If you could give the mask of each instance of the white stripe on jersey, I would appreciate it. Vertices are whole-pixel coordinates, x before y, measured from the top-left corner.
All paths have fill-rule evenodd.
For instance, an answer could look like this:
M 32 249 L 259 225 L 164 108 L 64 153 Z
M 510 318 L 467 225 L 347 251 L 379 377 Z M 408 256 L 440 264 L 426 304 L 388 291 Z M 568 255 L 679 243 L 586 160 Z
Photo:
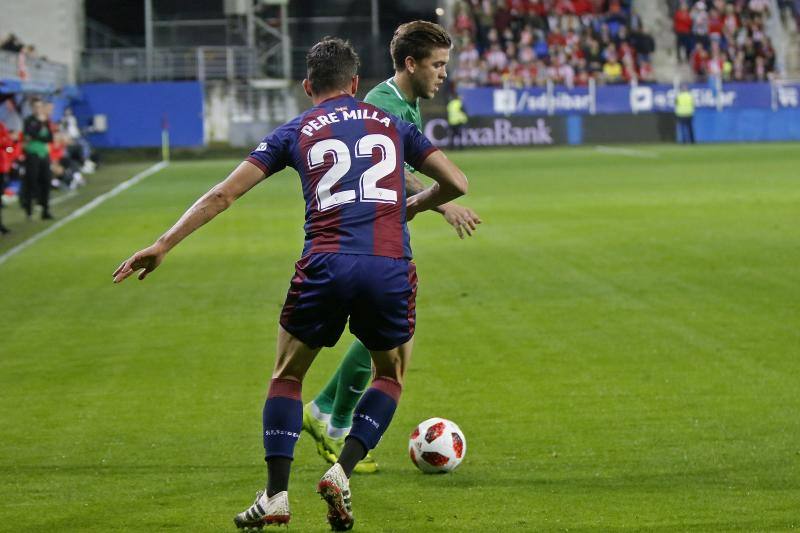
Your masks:
M 392 82 L 393 82 L 393 78 L 390 78 L 386 80 L 386 84 L 393 89 L 396 94 L 401 100 L 405 102 L 405 100 L 401 94 L 398 89 Z

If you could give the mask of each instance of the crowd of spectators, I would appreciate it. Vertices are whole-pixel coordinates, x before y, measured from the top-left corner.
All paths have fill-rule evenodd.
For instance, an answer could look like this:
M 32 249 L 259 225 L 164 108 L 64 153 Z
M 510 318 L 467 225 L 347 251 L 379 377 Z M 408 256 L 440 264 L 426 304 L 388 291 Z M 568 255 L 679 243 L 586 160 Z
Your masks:
M 91 157 L 91 150 L 77 125 L 77 121 L 69 108 L 65 110 L 60 121 L 52 121 L 53 105 L 35 98 L 29 100 L 12 95 L 3 95 L 0 99 L 0 193 L 6 204 L 17 196 L 30 217 L 32 202 L 41 205 L 43 218 L 50 218 L 48 201 L 50 189 L 74 189 L 85 184 L 84 174 L 94 172 L 95 164 Z M 45 144 L 44 152 L 40 155 L 43 159 L 43 168 L 34 168 L 32 164 L 35 153 L 27 148 L 37 142 Z M 47 131 L 43 133 L 35 131 L 33 124 L 41 123 Z M 0 219 L 0 233 L 7 232 Z
M 70 108 L 64 109 L 60 116 L 54 119 L 54 105 L 36 96 L 14 93 L 0 95 L 0 207 L 17 199 L 30 219 L 32 215 L 34 202 L 41 207 L 42 219 L 52 218 L 49 208 L 49 194 L 52 189 L 74 189 L 85 184 L 84 174 L 95 172 L 95 162 L 89 146 Z M 0 51 L 16 56 L 17 78 L 21 80 L 29 79 L 26 60 L 47 61 L 44 57 L 37 55 L 34 45 L 22 42 L 15 34 L 8 34 L 0 43 Z M 0 235 L 8 232 L 0 219 Z
M 678 61 L 689 63 L 698 81 L 704 81 L 710 78 L 728 81 L 762 81 L 770 79 L 776 71 L 776 53 L 772 43 L 765 31 L 765 22 L 769 16 L 771 0 L 679 0 L 674 12 L 673 25 L 677 42 Z
M 653 37 L 644 30 L 640 17 L 632 9 L 630 0 L 462 0 L 456 4 L 452 33 L 456 43 L 455 81 L 459 87 L 490 86 L 524 87 L 543 86 L 550 82 L 570 87 L 587 85 L 592 78 L 600 83 L 648 82 L 654 80 L 650 57 L 655 47 Z

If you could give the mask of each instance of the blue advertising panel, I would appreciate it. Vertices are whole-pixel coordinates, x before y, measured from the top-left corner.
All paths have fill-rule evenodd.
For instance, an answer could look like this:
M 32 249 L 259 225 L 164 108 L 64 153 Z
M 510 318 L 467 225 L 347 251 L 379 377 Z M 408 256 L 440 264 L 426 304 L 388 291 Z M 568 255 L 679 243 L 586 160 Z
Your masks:
M 73 104 L 75 114 L 81 124 L 89 123 L 94 115 L 106 115 L 107 131 L 89 134 L 89 140 L 94 146 L 108 148 L 151 147 L 160 146 L 162 126 L 168 125 L 171 146 L 191 147 L 204 145 L 203 114 L 204 102 L 202 84 L 194 82 L 129 83 L 125 84 L 85 84 L 80 86 L 81 99 Z
M 458 90 L 466 109 L 470 116 L 546 115 L 551 113 L 556 114 L 589 113 L 591 109 L 591 96 L 587 88 L 555 88 L 551 98 L 546 90 L 538 87 L 523 89 L 498 89 L 487 87 L 463 89 Z
M 800 140 L 800 108 L 772 111 L 768 109 L 751 109 L 733 109 L 720 112 L 708 110 L 702 110 L 695 114 L 694 120 L 695 136 L 698 142 L 755 142 Z
M 493 88 L 463 88 L 459 90 L 466 110 L 470 116 L 500 116 L 523 115 L 540 116 L 544 114 L 590 114 L 593 106 L 596 114 L 608 114 L 672 112 L 674 108 L 675 89 L 672 85 L 657 84 L 636 86 L 614 85 L 597 87 L 594 95 L 586 88 L 576 88 L 554 87 L 551 93 L 542 88 L 509 89 Z M 693 84 L 689 86 L 694 96 L 696 109 L 800 109 L 800 84 L 773 84 L 763 83 L 738 83 L 726 84 L 719 90 L 710 84 Z

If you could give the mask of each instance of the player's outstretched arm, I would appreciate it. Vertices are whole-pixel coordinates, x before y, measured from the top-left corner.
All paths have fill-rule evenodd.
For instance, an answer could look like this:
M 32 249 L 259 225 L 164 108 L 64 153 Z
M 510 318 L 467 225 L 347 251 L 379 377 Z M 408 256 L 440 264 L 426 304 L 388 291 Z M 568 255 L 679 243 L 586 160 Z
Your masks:
M 136 271 L 143 270 L 137 277 L 141 280 L 158 267 L 167 253 L 187 236 L 226 209 L 237 199 L 266 177 L 263 171 L 251 163 L 244 161 L 222 182 L 216 185 L 193 204 L 170 229 L 166 232 L 152 245 L 137 252 L 118 267 L 113 273 L 114 283 L 120 283 Z
M 471 236 L 473 231 L 477 230 L 477 225 L 483 222 L 475 211 L 465 206 L 453 202 L 449 202 L 435 207 L 432 210 L 442 214 L 447 222 L 454 227 L 459 237 L 463 239 L 465 234 Z M 425 186 L 414 174 L 406 170 L 405 177 L 407 195 L 412 196 L 424 190 Z
M 434 185 L 408 198 L 407 203 L 407 219 L 411 220 L 418 213 L 447 203 L 465 194 L 468 188 L 467 179 L 463 172 L 440 151 L 436 151 L 427 157 L 419 169 L 422 173 L 437 181 Z

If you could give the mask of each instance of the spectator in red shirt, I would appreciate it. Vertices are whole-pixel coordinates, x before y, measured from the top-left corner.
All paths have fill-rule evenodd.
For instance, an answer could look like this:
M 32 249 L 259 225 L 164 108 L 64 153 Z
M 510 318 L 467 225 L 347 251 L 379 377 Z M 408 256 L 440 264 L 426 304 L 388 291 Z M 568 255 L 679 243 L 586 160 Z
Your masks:
M 688 60 L 692 44 L 692 18 L 685 0 L 682 0 L 680 5 L 674 16 L 673 25 L 677 41 L 677 53 L 679 61 Z
M 709 13 L 708 22 L 708 33 L 712 40 L 715 36 L 718 38 L 722 35 L 723 31 L 724 25 L 723 19 L 720 13 L 714 8 L 712 8 Z
M 566 45 L 566 39 L 560 31 L 556 30 L 549 34 L 547 40 L 549 47 L 558 46 L 562 46 L 562 47 Z
M 546 8 L 543 0 L 531 0 L 531 2 L 528 9 L 530 14 L 540 17 L 545 17 L 547 13 Z
M 590 14 L 592 13 L 592 4 L 587 0 L 573 0 L 573 6 L 575 13 L 580 16 Z
M 556 15 L 562 15 L 573 14 L 575 12 L 572 0 L 556 0 L 554 8 Z
M 726 4 L 725 9 L 723 20 L 723 24 L 726 31 L 732 34 L 738 29 L 739 25 L 739 19 L 735 11 L 735 7 L 731 4 Z
M 707 69 L 708 54 L 701 42 L 697 42 L 694 49 L 691 54 L 690 61 L 692 69 L 696 75 L 700 80 L 705 80 Z
M 468 11 L 464 8 L 462 4 L 457 4 L 458 8 L 456 13 L 454 26 L 457 34 L 464 35 L 471 35 L 475 29 L 473 20 Z
M 0 197 L 2 197 L 5 187 L 7 177 L 11 169 L 13 161 L 12 156 L 12 151 L 13 141 L 9 133 L 4 124 L 0 121 Z M 8 228 L 3 225 L 2 220 L 2 198 L 0 198 L 0 235 L 4 235 L 9 232 Z

